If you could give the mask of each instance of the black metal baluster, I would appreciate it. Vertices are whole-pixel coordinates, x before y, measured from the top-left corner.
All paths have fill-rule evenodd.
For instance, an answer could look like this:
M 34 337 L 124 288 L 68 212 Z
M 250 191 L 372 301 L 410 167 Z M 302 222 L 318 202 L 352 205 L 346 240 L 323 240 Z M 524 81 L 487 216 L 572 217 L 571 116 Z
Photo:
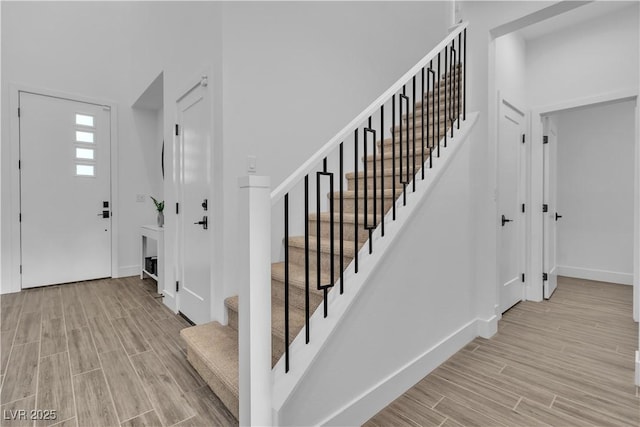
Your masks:
M 316 213 L 317 217 L 316 232 L 316 245 L 317 253 L 316 257 L 317 261 L 316 265 L 317 289 L 323 291 L 324 313 L 325 319 L 328 314 L 328 289 L 334 285 L 333 280 L 335 276 L 334 271 L 334 260 L 335 256 L 334 245 L 334 229 L 333 225 L 334 217 L 334 198 L 333 173 L 327 172 L 327 158 L 323 158 L 323 171 L 316 172 L 317 181 L 316 192 Z M 330 205 L 330 254 L 330 277 L 329 282 L 326 286 L 321 283 L 321 239 L 320 202 L 321 176 L 328 176 L 330 180 L 330 193 L 332 196 L 329 201 Z
M 355 191 L 354 208 L 355 218 L 354 216 L 355 224 L 355 229 L 358 230 L 358 200 L 359 196 L 358 191 L 358 129 L 355 129 L 354 142 L 354 159 L 355 181 Z M 358 233 L 356 233 L 354 240 L 355 249 L 354 258 L 354 268 L 356 275 L 358 272 Z
M 416 98 L 416 76 L 414 75 L 412 79 L 412 98 L 413 102 L 412 117 L 412 144 L 413 148 L 411 177 L 412 181 L 412 191 L 415 192 L 416 188 L 415 172 L 416 166 L 416 125 L 415 120 Z
M 447 76 L 446 76 L 448 65 L 448 45 L 444 50 L 444 73 L 445 71 L 444 79 L 439 83 L 444 84 L 444 132 L 443 145 L 446 149 L 447 145 L 447 132 L 448 110 L 448 100 L 447 93 L 448 89 L 447 84 Z M 440 75 L 440 69 L 439 72 Z
M 424 145 L 425 137 L 425 98 L 424 100 L 425 92 L 425 71 L 424 66 L 421 70 L 421 89 L 422 93 L 421 100 L 421 172 L 422 180 L 424 180 L 425 176 L 424 166 L 425 162 L 425 143 Z M 428 100 L 426 103 L 428 104 Z
M 460 129 L 460 117 L 461 111 L 460 111 L 461 81 L 461 75 L 462 71 L 461 69 L 461 64 L 462 46 L 461 41 L 462 33 L 458 33 L 458 59 L 456 68 L 457 86 L 457 103 L 456 110 L 457 128 Z
M 467 52 L 466 47 L 466 36 L 467 32 L 466 27 L 463 32 L 464 36 L 463 41 L 464 45 L 463 68 L 463 120 L 466 120 L 466 112 L 467 108 L 466 99 L 466 55 Z
M 310 270 L 309 265 L 310 261 L 309 252 L 309 182 L 308 175 L 305 175 L 304 182 L 305 213 L 305 287 L 305 335 L 306 343 L 308 344 L 310 340 L 310 326 L 309 322 L 310 314 Z
M 289 205 L 289 196 L 287 192 L 284 197 L 284 247 L 285 255 L 284 268 L 285 266 L 284 275 L 285 286 L 284 293 L 284 306 L 285 340 L 285 372 L 289 372 L 289 229 L 288 225 Z
M 392 218 L 395 222 L 396 216 L 396 166 L 395 143 L 395 133 L 396 111 L 396 96 L 395 93 L 392 97 L 392 130 L 391 134 L 392 138 Z
M 456 51 L 453 45 L 454 41 L 452 41 L 451 55 L 450 66 L 450 80 L 451 92 L 450 111 L 451 133 L 451 137 L 454 138 L 454 127 L 453 123 L 455 116 L 455 84 L 456 80 L 455 73 L 455 63 Z
M 440 92 L 441 55 L 440 51 L 438 54 L 438 60 L 437 75 L 438 79 L 437 86 L 437 122 L 437 156 L 439 159 L 440 155 L 440 105 L 441 101 Z
M 410 101 L 406 94 L 406 84 L 403 88 L 403 92 L 400 96 L 400 117 L 401 115 L 400 124 L 400 182 L 403 186 L 403 205 L 406 205 L 406 185 L 410 182 L 409 178 L 410 174 L 409 167 L 409 134 L 408 117 Z M 407 130 L 405 135 L 403 131 L 404 114 L 403 111 L 403 101 L 406 101 L 406 119 L 407 123 L 404 127 Z M 402 166 L 406 159 L 406 174 Z M 406 137 L 406 148 L 403 143 L 403 137 Z M 406 158 L 405 160 L 403 151 L 406 151 Z
M 374 220 L 373 224 L 369 224 L 368 195 L 368 175 L 367 162 L 365 162 L 365 166 L 364 201 L 365 205 L 364 212 L 364 228 L 369 231 L 369 253 L 372 253 L 372 234 L 376 227 L 375 223 L 377 198 L 377 171 L 375 150 L 376 136 L 376 131 L 371 126 L 372 124 L 371 115 L 368 121 L 368 127 L 364 129 L 364 153 L 365 159 L 367 159 L 368 147 L 368 133 L 373 133 L 373 141 L 374 151 L 373 156 L 374 160 L 373 171 L 373 185 L 374 193 L 373 197 L 374 209 Z
M 340 264 L 340 294 L 343 294 L 344 290 L 344 209 L 343 186 L 344 177 L 343 166 L 343 142 L 341 142 L 339 146 L 339 189 L 340 193 L 339 208 L 339 219 L 340 223 L 339 227 Z
M 382 149 L 381 152 L 381 172 L 382 170 L 381 179 L 381 236 L 384 237 L 385 231 L 384 219 L 385 213 L 385 195 L 384 178 L 385 174 L 384 161 L 384 103 L 380 108 L 380 137 Z M 377 225 L 377 215 L 373 214 L 375 215 L 375 222 Z M 376 147 L 374 144 L 374 151 Z
M 434 62 L 430 60 L 430 65 L 428 70 L 427 85 L 427 90 L 430 101 L 428 98 L 426 102 L 427 108 L 427 142 L 429 149 L 429 167 L 433 168 L 433 151 L 435 135 L 435 79 L 435 72 L 432 68 Z M 432 109 L 429 108 L 429 101 L 431 103 Z M 432 79 L 433 83 L 429 84 Z

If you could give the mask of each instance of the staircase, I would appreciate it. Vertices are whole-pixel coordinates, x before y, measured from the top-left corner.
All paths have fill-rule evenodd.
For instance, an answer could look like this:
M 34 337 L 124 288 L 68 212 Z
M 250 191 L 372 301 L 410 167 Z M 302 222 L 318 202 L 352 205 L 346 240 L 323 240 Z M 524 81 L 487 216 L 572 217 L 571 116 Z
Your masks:
M 317 268 L 320 268 L 321 282 L 334 284 L 340 277 L 340 257 L 345 270 L 357 253 L 370 239 L 370 230 L 365 229 L 365 185 L 368 186 L 366 222 L 377 227 L 396 201 L 402 198 L 403 191 L 411 191 L 411 184 L 403 185 L 401 181 L 409 174 L 411 180 L 421 172 L 423 159 L 428 170 L 429 156 L 438 156 L 438 144 L 451 129 L 461 112 L 461 103 L 452 104 L 451 99 L 445 104 L 445 92 L 459 100 L 462 83 L 460 64 L 451 68 L 455 72 L 441 75 L 439 81 L 433 83 L 420 101 L 414 102 L 412 110 L 399 117 L 395 126 L 390 126 L 387 132 L 390 136 L 377 143 L 376 153 L 360 157 L 359 171 L 346 172 L 346 190 L 327 194 L 328 199 L 334 200 L 333 224 L 330 212 L 308 213 L 309 272 L 310 282 L 309 307 L 312 314 L 323 302 L 326 293 L 316 289 Z M 181 334 L 187 344 L 189 361 L 237 419 L 239 415 L 238 362 L 238 295 L 224 301 L 228 311 L 228 326 L 213 322 L 184 329 Z M 289 342 L 293 342 L 305 325 L 305 280 L 306 276 L 305 249 L 305 236 L 294 236 L 288 238 L 289 280 Z M 272 367 L 285 353 L 285 284 L 285 262 L 278 262 L 271 265 L 272 345 Z M 341 195 L 343 204 L 343 240 L 339 241 L 339 212 Z M 342 253 L 336 250 L 331 254 L 331 234 L 333 230 L 335 249 L 342 243 Z M 318 267 L 317 248 L 318 238 L 320 245 L 320 262 Z M 333 278 L 330 271 L 332 256 L 335 268 Z M 437 113 L 439 107 L 440 116 L 433 114 L 434 108 Z M 375 203 L 377 215 L 372 214 Z M 339 292 L 335 286 L 330 292 Z M 316 234 L 320 223 L 320 236 Z

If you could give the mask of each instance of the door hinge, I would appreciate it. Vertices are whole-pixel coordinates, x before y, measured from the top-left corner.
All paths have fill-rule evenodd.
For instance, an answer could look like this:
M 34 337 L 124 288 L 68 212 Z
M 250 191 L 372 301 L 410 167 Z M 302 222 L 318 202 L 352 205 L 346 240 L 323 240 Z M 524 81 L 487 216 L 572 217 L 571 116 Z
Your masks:
M 179 125 L 177 124 L 175 124 L 175 135 L 178 136 L 179 134 Z
M 20 171 L 21 167 L 21 160 L 19 160 L 18 163 L 18 168 Z
M 521 280 L 523 284 L 525 281 L 525 273 L 522 273 L 521 276 Z
M 523 204 L 525 203 L 521 204 L 521 212 L 524 213 L 525 213 L 525 204 Z
M 17 109 L 18 118 L 19 117 L 21 117 L 21 110 L 19 106 Z
M 543 137 L 543 144 L 547 144 L 548 142 L 548 136 L 546 135 L 544 136 Z
M 176 281 L 176 292 L 180 291 L 179 290 L 179 281 Z
M 525 143 L 525 134 L 522 134 L 522 143 Z
M 176 203 L 176 214 L 179 214 L 179 203 Z
M 547 273 L 543 273 L 542 276 L 543 281 L 548 281 L 548 275 Z
M 22 219 L 21 214 L 20 212 L 19 214 L 19 221 L 20 223 Z
M 23 268 L 21 264 L 19 267 L 20 274 L 22 274 L 23 270 Z
M 542 208 L 542 212 L 545 213 L 549 212 L 548 211 L 548 204 L 543 204 Z

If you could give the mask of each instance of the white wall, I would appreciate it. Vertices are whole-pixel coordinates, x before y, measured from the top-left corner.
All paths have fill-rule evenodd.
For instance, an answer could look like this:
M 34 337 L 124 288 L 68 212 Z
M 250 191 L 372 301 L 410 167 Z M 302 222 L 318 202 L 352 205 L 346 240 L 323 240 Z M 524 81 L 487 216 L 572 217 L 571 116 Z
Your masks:
M 225 296 L 237 293 L 235 271 L 241 267 L 242 251 L 236 240 L 237 177 L 246 174 L 246 156 L 257 155 L 257 174 L 270 176 L 274 188 L 437 44 L 445 36 L 450 10 L 446 2 L 240 2 L 224 4 L 224 141 L 224 180 L 225 230 L 224 234 Z
M 526 42 L 516 31 L 503 36 L 496 38 L 495 54 L 495 71 L 496 89 L 501 95 L 520 108 L 525 108 L 527 99 L 526 92 L 527 79 L 526 58 Z
M 114 3 L 2 2 L 2 115 L 9 118 L 9 87 L 11 83 L 98 99 L 116 102 L 118 106 L 119 140 L 119 156 L 118 175 L 114 178 L 119 190 L 119 199 L 113 201 L 118 210 L 114 219 L 119 225 L 119 271 L 113 274 L 135 274 L 138 261 L 139 240 L 138 225 L 155 221 L 153 205 L 136 203 L 136 194 L 150 194 L 149 176 L 144 166 L 152 148 L 143 144 L 134 130 L 136 122 L 129 108 L 130 84 L 127 72 L 130 62 L 130 34 L 126 29 L 131 27 L 129 3 Z M 1 292 L 19 291 L 19 283 L 11 277 L 18 267 L 18 254 L 12 254 L 11 229 L 17 227 L 15 220 L 18 206 L 12 206 L 10 193 L 18 178 L 11 173 L 11 146 L 9 120 L 2 121 L 2 255 Z
M 570 111 L 555 115 L 558 128 L 558 211 L 563 217 L 558 223 L 557 260 L 560 273 L 585 278 L 604 280 L 609 276 L 611 281 L 628 284 L 632 284 L 633 270 L 633 237 L 635 122 L 635 101 L 625 102 Z
M 529 105 L 533 107 L 552 105 L 574 99 L 625 89 L 638 88 L 638 58 L 640 50 L 638 38 L 638 3 L 634 2 L 629 7 L 620 9 L 610 14 L 569 27 L 528 42 L 527 47 L 527 89 Z
M 472 243 L 475 211 L 470 175 L 474 137 L 469 137 L 428 196 L 421 200 L 413 215 L 370 277 L 363 289 L 297 386 L 293 395 L 280 412 L 280 425 L 317 425 L 325 421 L 332 425 L 361 425 L 370 416 L 391 402 L 398 395 L 389 392 L 401 382 L 408 382 L 403 389 L 408 388 L 476 336 L 476 306 L 473 296 L 476 285 L 473 275 L 474 260 Z M 294 351 L 290 366 L 296 364 Z

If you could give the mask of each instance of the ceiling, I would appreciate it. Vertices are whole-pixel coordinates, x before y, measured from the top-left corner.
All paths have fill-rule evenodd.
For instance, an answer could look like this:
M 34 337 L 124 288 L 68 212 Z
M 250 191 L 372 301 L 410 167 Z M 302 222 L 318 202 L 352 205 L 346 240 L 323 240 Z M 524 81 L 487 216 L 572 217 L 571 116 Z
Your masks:
M 521 29 L 517 32 L 526 40 L 533 40 L 567 27 L 606 15 L 618 10 L 638 3 L 638 1 L 595 1 L 560 14 L 540 22 Z

